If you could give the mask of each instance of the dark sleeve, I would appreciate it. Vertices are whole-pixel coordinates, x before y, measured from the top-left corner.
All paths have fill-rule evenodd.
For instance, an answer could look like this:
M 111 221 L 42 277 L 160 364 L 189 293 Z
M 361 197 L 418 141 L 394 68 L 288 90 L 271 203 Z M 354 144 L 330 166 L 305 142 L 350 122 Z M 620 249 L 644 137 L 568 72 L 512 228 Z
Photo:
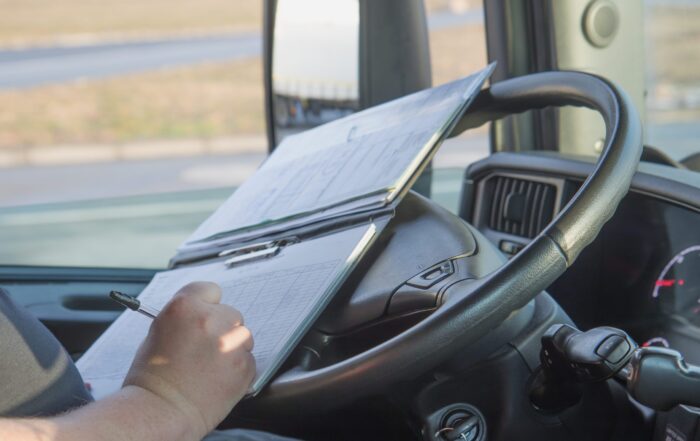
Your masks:
M 34 317 L 21 307 L 15 304 L 7 293 L 0 288 L 0 416 L 44 416 L 57 414 L 92 401 L 91 397 L 70 357 L 53 335 Z

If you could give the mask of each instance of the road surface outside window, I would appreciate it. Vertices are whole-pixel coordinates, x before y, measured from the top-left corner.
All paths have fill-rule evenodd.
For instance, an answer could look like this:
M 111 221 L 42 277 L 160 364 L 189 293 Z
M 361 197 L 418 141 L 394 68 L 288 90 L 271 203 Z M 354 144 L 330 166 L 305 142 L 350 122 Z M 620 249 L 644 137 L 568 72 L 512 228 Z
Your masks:
M 102 0 L 22 0 L 0 0 L 3 13 L 0 17 L 0 207 L 103 198 L 238 185 L 255 170 L 267 151 L 264 129 L 261 42 L 262 0 L 162 0 L 106 2 Z M 430 29 L 434 85 L 458 78 L 486 65 L 482 10 L 479 2 L 463 0 L 429 0 L 427 4 Z M 447 148 L 437 165 L 461 165 L 488 152 L 484 130 L 464 137 L 467 149 Z
M 137 267 L 163 268 L 179 243 L 241 183 L 265 159 L 266 143 L 264 122 L 261 47 L 262 0 L 60 0 L 0 0 L 0 153 L 0 264 Z M 700 35 L 700 3 L 690 0 L 645 0 L 646 15 L 644 25 L 647 62 L 646 142 L 680 159 L 697 151 L 700 131 L 700 57 L 697 52 Z M 476 0 L 426 0 L 433 79 L 435 86 L 466 75 L 486 65 L 482 2 Z M 488 154 L 488 139 L 485 127 L 445 142 L 434 162 L 440 177 L 432 182 L 435 199 L 454 205 L 463 167 Z

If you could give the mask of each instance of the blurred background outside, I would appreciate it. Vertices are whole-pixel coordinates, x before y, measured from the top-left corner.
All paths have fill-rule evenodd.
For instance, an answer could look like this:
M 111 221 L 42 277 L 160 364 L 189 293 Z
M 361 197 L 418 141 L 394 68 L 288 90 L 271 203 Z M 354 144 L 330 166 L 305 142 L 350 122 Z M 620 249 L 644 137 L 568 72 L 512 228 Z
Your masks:
M 0 206 L 6 206 L 237 185 L 253 172 L 267 153 L 263 109 L 262 44 L 261 38 L 262 0 L 126 0 L 114 3 L 101 0 L 64 0 L 55 3 L 44 0 L 0 0 L 3 13 L 0 17 Z M 434 85 L 461 77 L 486 65 L 481 4 L 473 0 L 428 0 Z M 483 154 L 487 154 L 485 131 L 474 134 Z
M 0 153 L 0 206 L 8 206 L 237 185 L 253 172 L 266 154 L 262 83 L 261 0 L 123 0 L 115 3 L 102 0 L 0 0 Z M 684 132 L 694 141 L 700 115 L 700 3 L 692 0 L 645 0 L 648 75 L 647 118 L 655 124 L 653 134 L 661 139 Z M 481 2 L 476 0 L 426 0 L 434 85 L 469 74 L 487 64 Z M 443 149 L 437 159 L 437 166 L 462 166 L 488 153 L 487 132 L 483 129 L 469 132 L 459 146 Z

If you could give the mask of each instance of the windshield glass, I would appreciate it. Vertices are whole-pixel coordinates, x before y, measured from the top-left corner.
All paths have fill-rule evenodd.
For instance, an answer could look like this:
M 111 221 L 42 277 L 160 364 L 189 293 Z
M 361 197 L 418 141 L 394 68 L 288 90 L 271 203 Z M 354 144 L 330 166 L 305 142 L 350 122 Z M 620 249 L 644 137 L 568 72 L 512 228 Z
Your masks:
M 647 87 L 647 118 L 646 143 L 663 151 L 679 162 L 700 152 L 700 79 L 700 2 L 689 0 L 646 0 Z M 700 171 L 700 158 L 696 158 L 693 170 Z
M 45 0 L 0 1 L 0 130 L 0 265 L 32 265 L 151 268 L 165 268 L 179 244 L 257 168 L 267 154 L 262 66 L 262 0 L 161 0 L 109 2 L 102 0 L 63 0 L 54 4 Z M 429 29 L 433 84 L 438 85 L 466 75 L 487 65 L 481 2 L 466 0 L 429 0 L 425 2 Z M 461 167 L 488 154 L 487 129 L 479 129 L 446 143 L 434 163 L 436 168 Z M 460 184 L 459 173 L 433 173 L 433 195 L 440 203 L 455 207 Z

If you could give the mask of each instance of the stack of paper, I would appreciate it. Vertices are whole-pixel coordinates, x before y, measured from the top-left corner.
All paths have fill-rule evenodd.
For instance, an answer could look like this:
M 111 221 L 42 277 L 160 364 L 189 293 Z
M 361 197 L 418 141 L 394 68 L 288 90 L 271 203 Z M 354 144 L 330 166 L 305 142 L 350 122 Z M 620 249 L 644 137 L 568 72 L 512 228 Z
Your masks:
M 379 208 L 391 202 L 404 192 L 431 158 L 442 140 L 460 117 L 492 71 L 493 65 L 466 78 L 404 97 L 293 136 L 287 137 L 254 175 L 247 181 L 209 218 L 187 239 L 180 249 L 206 247 L 212 239 L 236 235 L 237 239 L 245 239 L 253 229 L 258 237 L 265 233 L 340 216 L 352 212 Z

